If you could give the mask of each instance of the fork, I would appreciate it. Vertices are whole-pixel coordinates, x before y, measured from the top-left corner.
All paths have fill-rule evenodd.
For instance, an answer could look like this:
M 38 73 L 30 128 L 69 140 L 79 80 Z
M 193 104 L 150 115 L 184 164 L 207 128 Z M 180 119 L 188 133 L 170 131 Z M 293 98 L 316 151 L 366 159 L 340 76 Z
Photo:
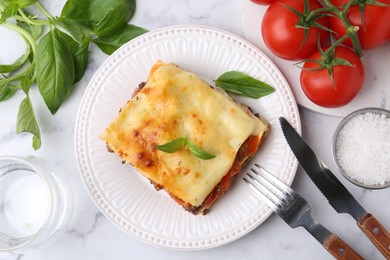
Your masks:
M 317 239 L 330 254 L 337 259 L 364 259 L 342 240 L 313 219 L 310 212 L 311 210 L 311 205 L 296 192 L 258 164 L 255 164 L 256 168 L 250 168 L 252 172 L 247 174 L 243 179 L 273 210 L 277 214 L 291 227 L 294 228 L 301 226 L 305 228 L 313 237 Z

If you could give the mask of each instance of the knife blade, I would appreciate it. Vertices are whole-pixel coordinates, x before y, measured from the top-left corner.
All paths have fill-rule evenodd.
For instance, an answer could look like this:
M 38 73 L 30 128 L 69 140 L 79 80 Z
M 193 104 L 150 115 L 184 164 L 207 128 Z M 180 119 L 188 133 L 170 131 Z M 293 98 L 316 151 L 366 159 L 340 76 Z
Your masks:
M 377 219 L 365 210 L 361 205 L 313 151 L 284 117 L 279 118 L 283 133 L 292 151 L 300 164 L 310 178 L 327 199 L 330 205 L 339 213 L 348 213 L 356 220 L 359 227 L 363 232 L 381 252 L 387 259 L 390 259 L 390 234 Z

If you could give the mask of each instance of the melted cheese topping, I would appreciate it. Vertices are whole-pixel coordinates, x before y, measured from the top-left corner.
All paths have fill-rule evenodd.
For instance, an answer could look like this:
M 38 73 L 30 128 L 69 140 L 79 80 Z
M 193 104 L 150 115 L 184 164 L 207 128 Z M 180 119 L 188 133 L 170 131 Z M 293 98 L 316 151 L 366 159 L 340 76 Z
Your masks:
M 243 109 L 228 96 L 212 89 L 208 84 L 193 74 L 185 71 L 172 64 L 166 64 L 160 61 L 152 68 L 147 83 L 138 94 L 123 107 L 117 117 L 101 136 L 102 140 L 106 141 L 110 148 L 126 162 L 131 164 L 146 177 L 158 184 L 182 200 L 189 203 L 193 206 L 199 206 L 213 189 L 229 171 L 235 159 L 236 154 L 240 147 L 251 134 L 261 136 L 269 127 L 250 113 Z M 186 148 L 182 148 L 174 153 L 167 153 L 157 150 L 154 146 L 167 143 L 177 138 L 186 136 L 192 142 L 202 149 L 216 156 L 210 160 L 203 160 L 196 157 Z

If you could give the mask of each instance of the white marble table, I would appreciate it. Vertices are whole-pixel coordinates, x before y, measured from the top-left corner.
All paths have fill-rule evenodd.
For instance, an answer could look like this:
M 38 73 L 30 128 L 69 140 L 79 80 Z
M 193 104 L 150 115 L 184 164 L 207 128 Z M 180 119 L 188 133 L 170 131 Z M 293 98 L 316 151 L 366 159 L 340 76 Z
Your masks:
M 18 107 L 23 96 L 21 92 L 11 99 L 0 104 L 0 155 L 36 156 L 44 158 L 50 161 L 67 176 L 75 192 L 75 212 L 71 223 L 65 235 L 55 244 L 45 248 L 35 248 L 26 251 L 22 254 L 0 253 L 0 259 L 120 259 L 279 259 L 314 259 L 333 259 L 303 228 L 292 229 L 274 214 L 265 222 L 247 235 L 233 242 L 217 248 L 192 252 L 182 252 L 163 249 L 145 244 L 121 232 L 101 214 L 88 195 L 79 175 L 74 149 L 74 127 L 77 110 L 83 93 L 93 74 L 107 57 L 97 49 L 92 47 L 88 69 L 82 81 L 77 84 L 75 90 L 55 116 L 51 116 L 38 96 L 35 87 L 32 91 L 32 97 L 43 137 L 43 144 L 41 150 L 35 151 L 31 148 L 31 135 L 15 135 L 16 118 Z M 164 26 L 186 24 L 198 24 L 216 27 L 243 36 L 241 25 L 241 0 L 143 0 L 137 2 L 137 13 L 131 22 L 150 30 Z M 379 252 L 360 231 L 352 218 L 348 215 L 336 213 L 300 167 L 297 174 L 292 186 L 313 205 L 313 216 L 331 230 L 335 232 L 367 259 L 384 259 Z M 341 118 L 320 114 L 300 107 L 303 136 L 312 147 L 331 169 L 336 169 L 331 156 L 331 144 L 332 134 Z M 341 178 L 341 180 L 364 207 L 379 219 L 387 229 L 390 229 L 390 189 L 371 191 L 357 188 Z M 43 3 L 53 13 L 58 14 L 65 0 L 48 0 Z M 15 52 L 0 50 L 0 63 L 11 61 Z

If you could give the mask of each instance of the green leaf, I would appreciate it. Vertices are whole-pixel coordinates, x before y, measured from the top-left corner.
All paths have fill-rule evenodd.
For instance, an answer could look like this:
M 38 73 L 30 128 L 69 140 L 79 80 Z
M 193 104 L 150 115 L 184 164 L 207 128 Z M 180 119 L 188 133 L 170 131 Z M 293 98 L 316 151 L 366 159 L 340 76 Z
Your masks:
M 29 6 L 39 1 L 37 0 L 14 0 L 12 1 L 16 2 L 19 7 L 20 8 L 24 8 Z
M 26 52 L 15 61 L 14 63 L 6 65 L 0 65 L 0 73 L 7 73 L 15 71 L 21 67 L 28 59 L 31 50 L 29 46 L 28 45 Z
M 20 105 L 18 114 L 17 119 L 17 127 L 16 131 L 18 134 L 23 132 L 27 132 L 33 134 L 32 143 L 33 148 L 36 150 L 40 148 L 41 144 L 41 137 L 40 132 L 35 116 L 32 106 L 31 102 L 28 96 L 24 99 L 23 99 Z
M 18 86 L 15 86 L 11 84 L 6 80 L 0 80 L 0 101 L 4 101 L 7 100 L 13 96 L 19 88 Z
M 106 6 L 110 11 L 102 13 L 104 16 L 101 20 L 99 15 L 95 21 L 99 21 L 94 28 L 94 33 L 99 36 L 107 36 L 112 35 L 115 33 L 127 24 L 133 15 L 135 10 L 135 1 L 130 1 L 116 0 L 113 6 Z M 96 10 L 100 11 L 105 10 L 96 6 Z
M 15 16 L 17 13 L 19 8 L 16 3 L 12 2 L 8 4 L 1 13 L 0 24 L 5 22 L 8 18 Z
M 6 19 L 7 19 L 14 16 L 18 13 L 18 10 L 29 6 L 39 1 L 37 0 L 7 0 L 8 3 L 1 14 L 0 24 L 6 21 Z
M 32 70 L 26 74 L 20 81 L 21 87 L 25 94 L 28 95 L 31 86 L 34 82 L 34 70 Z
M 36 79 L 40 93 L 52 114 L 55 114 L 58 109 L 71 92 L 73 83 L 75 79 L 75 71 L 74 67 L 73 56 L 69 48 L 59 35 L 58 29 L 54 29 L 53 31 L 49 31 L 39 42 L 37 47 L 36 62 Z
M 93 29 L 93 21 L 91 20 L 90 5 L 91 0 L 85 0 L 81 1 L 77 0 L 68 0 L 63 7 L 59 21 L 61 21 L 68 25 L 75 26 L 72 22 L 84 26 L 88 28 Z
M 99 36 L 105 36 L 112 35 L 126 25 L 134 14 L 136 5 L 136 0 L 85 0 L 81 1 L 77 0 L 68 0 L 63 9 L 61 14 L 61 18 L 68 18 L 94 31 L 95 34 Z
M 58 35 L 65 43 L 68 46 L 73 58 L 75 72 L 75 76 L 74 83 L 75 83 L 81 80 L 85 72 L 87 66 L 89 51 L 88 53 L 89 47 L 89 38 L 87 37 L 83 38 L 80 43 L 64 32 L 58 31 Z
M 34 40 L 37 40 L 41 35 L 43 31 L 43 27 L 41 26 L 35 26 L 27 23 L 23 21 L 19 21 L 18 19 L 17 24 L 17 25 L 29 33 L 30 33 Z
M 57 18 L 53 19 L 53 21 L 55 24 L 61 27 L 67 31 L 77 42 L 81 43 L 81 41 L 88 35 L 88 29 L 84 26 L 70 19 L 66 18 Z
M 208 160 L 216 157 L 215 156 L 209 153 L 208 153 L 189 141 L 186 137 L 181 137 L 162 145 L 159 145 L 155 146 L 158 150 L 169 153 L 173 153 L 177 151 L 182 147 L 188 147 L 189 151 L 194 155 L 199 158 L 204 160 Z
M 215 158 L 216 156 L 209 153 L 203 150 L 194 144 L 189 141 L 187 141 L 186 145 L 189 149 L 191 153 L 195 155 L 197 157 L 203 160 L 209 160 Z
M 270 94 L 274 92 L 274 88 L 264 82 L 255 79 L 243 73 L 235 71 L 228 71 L 220 76 L 215 82 L 216 86 L 217 86 L 232 94 L 235 94 L 243 96 L 251 97 L 256 99 Z
M 162 145 L 156 145 L 155 148 L 161 151 L 168 153 L 173 153 L 177 151 L 186 144 L 186 138 L 180 137 L 182 138 L 178 138 L 172 141 Z
M 146 29 L 132 25 L 128 24 L 123 28 L 115 33 L 114 35 L 107 37 L 99 37 L 93 40 L 94 43 L 105 53 L 109 55 L 110 55 L 123 45 L 132 39 L 149 31 L 146 30 Z

